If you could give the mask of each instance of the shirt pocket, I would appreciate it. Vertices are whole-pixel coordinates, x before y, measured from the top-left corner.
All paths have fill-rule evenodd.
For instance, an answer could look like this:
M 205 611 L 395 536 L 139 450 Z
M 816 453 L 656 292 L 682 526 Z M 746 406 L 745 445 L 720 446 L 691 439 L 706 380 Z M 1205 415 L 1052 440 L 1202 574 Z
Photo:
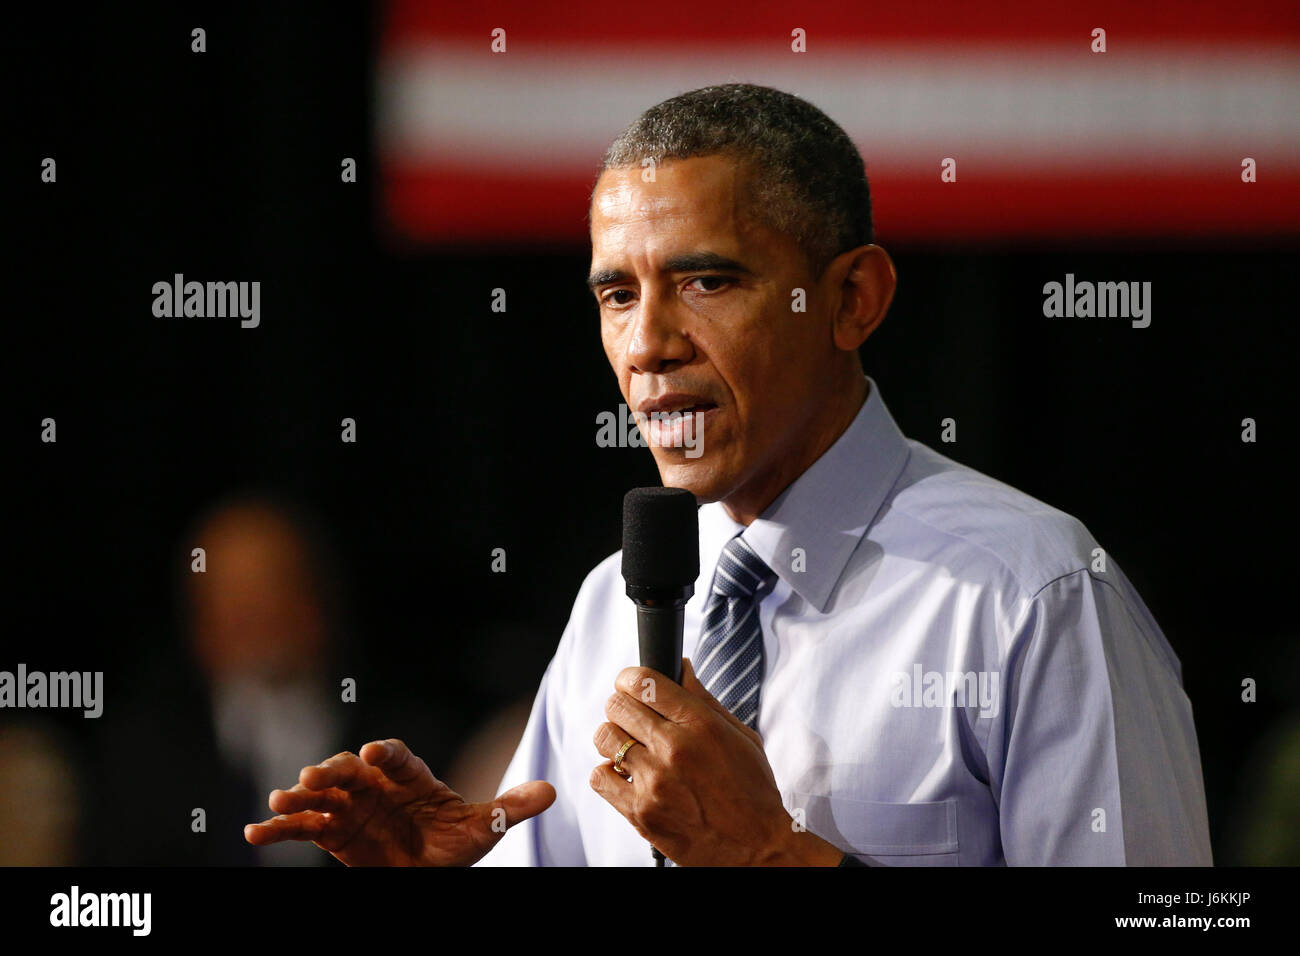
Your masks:
M 938 802 L 896 803 L 873 802 L 832 795 L 793 792 L 791 812 L 800 807 L 804 812 L 804 826 L 810 831 L 843 851 L 871 864 L 899 866 L 956 866 L 958 862 L 957 803 L 953 798 Z

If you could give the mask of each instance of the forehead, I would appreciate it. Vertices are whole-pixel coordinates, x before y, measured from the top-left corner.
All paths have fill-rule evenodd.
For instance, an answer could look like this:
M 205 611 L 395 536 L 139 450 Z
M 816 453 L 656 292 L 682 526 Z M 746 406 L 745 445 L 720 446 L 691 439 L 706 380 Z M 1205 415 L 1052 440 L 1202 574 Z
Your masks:
M 635 167 L 604 170 L 593 192 L 591 218 L 593 254 L 606 247 L 611 250 L 630 243 L 643 244 L 660 235 L 665 237 L 688 231 L 693 239 L 729 239 L 737 241 L 754 230 L 744 215 L 749 180 L 747 171 L 732 157 L 719 155 L 667 161 L 656 168 L 654 182 L 643 182 L 643 168 Z

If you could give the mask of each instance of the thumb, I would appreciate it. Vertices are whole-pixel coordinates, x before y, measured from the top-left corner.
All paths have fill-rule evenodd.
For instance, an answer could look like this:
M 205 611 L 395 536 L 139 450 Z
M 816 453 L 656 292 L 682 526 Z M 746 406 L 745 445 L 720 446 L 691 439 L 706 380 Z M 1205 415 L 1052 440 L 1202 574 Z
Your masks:
M 681 686 L 689 692 L 717 706 L 721 706 L 697 678 L 689 658 L 682 657 L 682 673 Z
M 697 677 L 689 658 L 683 658 L 681 686 L 689 692 L 705 701 L 716 711 L 725 717 L 735 720 L 734 715 L 713 696 L 702 684 Z
M 761 743 L 761 739 L 754 730 L 742 722 L 707 690 L 698 679 L 688 658 L 683 658 L 681 687 L 694 695 L 703 699 L 710 707 L 724 718 L 730 725 L 739 730 L 752 739 Z
M 545 781 L 535 780 L 515 787 L 498 796 L 491 804 L 493 816 L 499 818 L 495 811 L 499 808 L 505 812 L 504 823 L 507 829 L 546 810 L 556 799 L 555 787 Z

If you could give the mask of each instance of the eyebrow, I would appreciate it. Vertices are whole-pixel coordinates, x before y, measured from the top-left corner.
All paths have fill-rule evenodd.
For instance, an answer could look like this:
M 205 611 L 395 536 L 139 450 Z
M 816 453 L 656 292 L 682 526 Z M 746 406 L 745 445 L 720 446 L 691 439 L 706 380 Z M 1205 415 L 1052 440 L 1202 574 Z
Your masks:
M 723 271 L 753 276 L 753 271 L 739 262 L 719 254 L 708 252 L 690 252 L 674 256 L 665 262 L 661 272 L 667 273 L 701 271 Z M 608 269 L 593 271 L 586 281 L 587 288 L 593 292 L 602 286 L 631 279 L 632 275 L 622 270 Z

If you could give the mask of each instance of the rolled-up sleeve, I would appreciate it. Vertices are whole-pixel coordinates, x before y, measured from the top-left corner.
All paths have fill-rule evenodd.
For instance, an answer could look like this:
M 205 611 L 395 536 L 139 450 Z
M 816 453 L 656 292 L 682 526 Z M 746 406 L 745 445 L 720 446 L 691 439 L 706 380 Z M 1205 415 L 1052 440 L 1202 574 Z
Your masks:
M 1032 595 L 1007 646 L 1003 682 L 1007 700 L 990 732 L 990 783 L 997 800 L 1004 859 L 1011 865 L 1208 865 L 1212 863 L 1200 760 L 1190 701 L 1182 688 L 1180 663 L 1135 591 L 1116 566 L 1106 573 L 1081 570 L 1057 578 Z

